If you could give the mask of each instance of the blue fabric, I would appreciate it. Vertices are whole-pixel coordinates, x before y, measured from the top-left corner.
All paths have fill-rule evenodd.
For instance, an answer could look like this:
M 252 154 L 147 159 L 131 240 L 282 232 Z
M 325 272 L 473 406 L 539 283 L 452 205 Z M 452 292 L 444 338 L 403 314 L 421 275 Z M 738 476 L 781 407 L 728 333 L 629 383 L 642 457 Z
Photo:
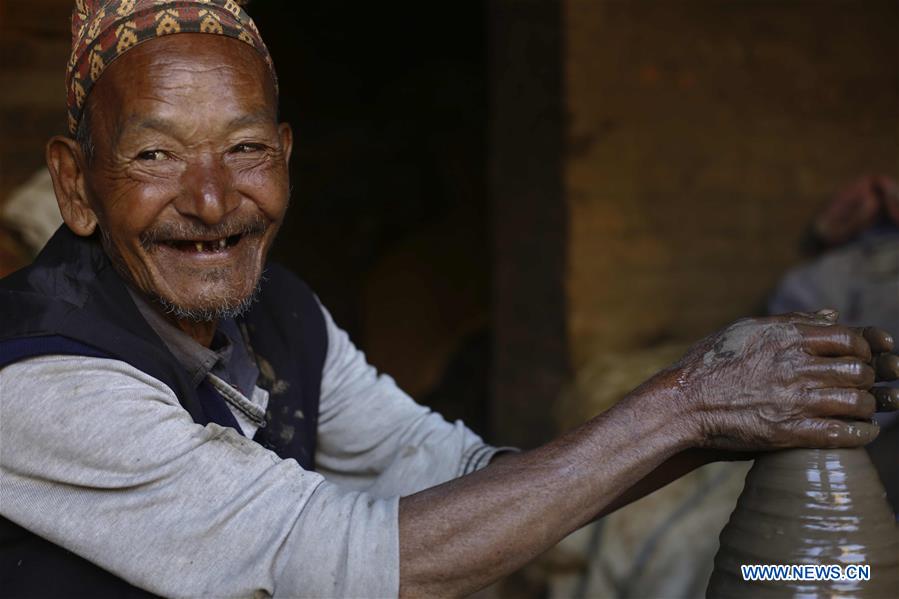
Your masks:
M 17 338 L 0 341 L 0 368 L 21 360 L 48 354 L 77 355 L 101 358 L 109 358 L 108 354 L 89 345 L 58 335 Z

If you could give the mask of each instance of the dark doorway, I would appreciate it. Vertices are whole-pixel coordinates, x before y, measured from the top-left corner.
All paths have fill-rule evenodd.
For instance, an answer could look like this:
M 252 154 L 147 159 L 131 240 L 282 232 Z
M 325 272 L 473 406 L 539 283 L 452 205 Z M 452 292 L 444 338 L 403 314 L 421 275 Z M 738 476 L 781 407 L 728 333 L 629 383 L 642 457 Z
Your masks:
M 299 2 L 292 0 L 256 0 L 247 7 L 270 47 L 280 78 L 282 118 L 294 126 L 295 142 L 292 164 L 292 207 L 272 255 L 307 280 L 339 323 L 367 353 L 370 361 L 396 378 L 415 398 L 427 403 L 429 396 L 446 418 L 462 417 L 474 428 L 484 433 L 488 383 L 490 252 L 486 183 L 487 53 L 484 1 L 422 6 L 409 3 Z

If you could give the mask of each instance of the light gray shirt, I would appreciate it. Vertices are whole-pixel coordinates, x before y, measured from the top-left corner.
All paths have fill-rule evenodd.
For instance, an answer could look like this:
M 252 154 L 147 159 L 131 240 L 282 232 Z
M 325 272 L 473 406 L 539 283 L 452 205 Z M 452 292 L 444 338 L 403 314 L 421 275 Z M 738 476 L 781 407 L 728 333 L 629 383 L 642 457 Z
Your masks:
M 164 596 L 395 597 L 399 587 L 398 498 L 484 467 L 496 452 L 460 422 L 451 424 L 406 396 L 389 376 L 377 374 L 325 310 L 328 345 L 322 380 L 316 472 L 306 471 L 227 427 L 195 424 L 167 386 L 120 360 L 52 355 L 29 359 L 0 369 L 0 514 L 118 575 L 133 584 Z

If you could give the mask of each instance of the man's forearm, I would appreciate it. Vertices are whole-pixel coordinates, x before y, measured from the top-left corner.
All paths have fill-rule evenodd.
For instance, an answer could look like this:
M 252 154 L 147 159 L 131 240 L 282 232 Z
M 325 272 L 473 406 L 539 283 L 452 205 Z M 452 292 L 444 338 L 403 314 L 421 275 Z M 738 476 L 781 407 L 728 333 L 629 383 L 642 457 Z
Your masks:
M 533 451 L 507 457 L 474 474 L 402 499 L 399 517 L 400 557 L 400 591 L 406 595 L 448 596 L 470 593 L 520 566 L 593 518 L 652 490 L 709 460 L 714 454 L 699 450 L 753 452 L 791 447 L 857 447 L 872 441 L 878 429 L 871 421 L 877 402 L 869 390 L 876 380 L 871 356 L 892 350 L 892 338 L 874 329 L 859 331 L 837 325 L 834 311 L 741 320 L 699 342 L 675 365 L 655 376 L 604 414 L 558 440 Z M 891 366 L 877 369 L 884 381 L 899 378 L 899 366 L 889 357 Z
M 508 456 L 471 475 L 402 499 L 400 503 L 400 563 L 401 594 L 408 596 L 442 596 L 467 594 L 518 568 L 596 516 L 623 492 L 691 444 L 693 432 L 685 419 L 679 417 L 665 390 L 638 391 L 605 413 L 555 441 L 533 451 Z M 655 406 L 651 414 L 637 406 Z

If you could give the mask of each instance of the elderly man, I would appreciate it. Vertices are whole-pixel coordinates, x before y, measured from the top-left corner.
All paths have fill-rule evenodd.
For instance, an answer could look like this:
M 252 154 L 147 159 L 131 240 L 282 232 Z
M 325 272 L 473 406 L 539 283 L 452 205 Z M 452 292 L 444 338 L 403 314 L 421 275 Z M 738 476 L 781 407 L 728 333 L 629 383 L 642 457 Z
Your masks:
M 872 354 L 890 351 L 892 339 L 876 331 L 857 332 L 838 325 L 833 312 L 741 321 L 695 346 L 681 361 L 647 382 L 609 411 L 541 449 L 500 455 L 457 422 L 454 426 L 408 399 L 388 377 L 377 376 L 303 283 L 265 260 L 288 206 L 291 128 L 277 120 L 277 82 L 268 52 L 247 14 L 231 0 L 78 0 L 73 21 L 73 53 L 68 70 L 71 137 L 54 137 L 47 145 L 47 159 L 64 224 L 32 266 L 4 280 L 0 300 L 0 394 L 2 398 L 2 576 L 5 595 L 333 596 L 458 595 L 472 592 L 520 566 L 583 524 L 719 454 L 796 446 L 858 446 L 875 438 Z M 896 366 L 882 358 L 881 370 L 890 373 Z

